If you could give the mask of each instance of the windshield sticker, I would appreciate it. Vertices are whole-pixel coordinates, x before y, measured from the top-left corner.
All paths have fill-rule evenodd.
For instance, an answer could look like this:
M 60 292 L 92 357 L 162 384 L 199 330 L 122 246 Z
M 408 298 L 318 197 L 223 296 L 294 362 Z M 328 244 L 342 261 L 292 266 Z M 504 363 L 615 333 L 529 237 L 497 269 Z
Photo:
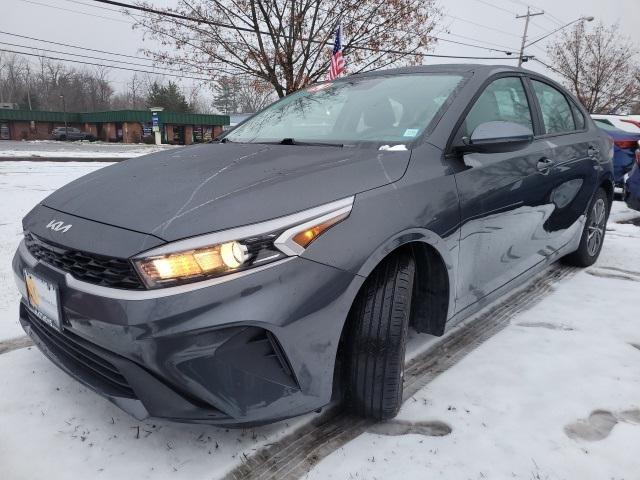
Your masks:
M 420 129 L 406 129 L 403 135 L 405 137 L 414 137 L 418 134 L 419 130 Z

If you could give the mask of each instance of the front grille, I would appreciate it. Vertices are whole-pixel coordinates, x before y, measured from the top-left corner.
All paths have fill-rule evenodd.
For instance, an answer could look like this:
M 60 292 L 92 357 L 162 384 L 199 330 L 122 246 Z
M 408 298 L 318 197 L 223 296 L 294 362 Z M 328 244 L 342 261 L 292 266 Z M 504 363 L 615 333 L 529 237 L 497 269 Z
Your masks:
M 99 354 L 101 348 L 66 330 L 60 332 L 42 322 L 29 311 L 25 309 L 30 326 L 47 348 L 73 366 L 74 371 L 84 373 L 80 377 L 91 378 L 94 385 L 99 390 L 105 390 L 105 386 L 116 395 L 128 398 L 136 398 L 135 394 L 125 378 L 114 365 Z
M 68 248 L 60 245 L 49 243 L 30 233 L 25 232 L 25 244 L 30 253 L 39 260 L 71 274 L 75 278 L 90 283 L 107 287 L 126 289 L 141 290 L 145 288 L 134 268 L 128 260 L 98 255 Z

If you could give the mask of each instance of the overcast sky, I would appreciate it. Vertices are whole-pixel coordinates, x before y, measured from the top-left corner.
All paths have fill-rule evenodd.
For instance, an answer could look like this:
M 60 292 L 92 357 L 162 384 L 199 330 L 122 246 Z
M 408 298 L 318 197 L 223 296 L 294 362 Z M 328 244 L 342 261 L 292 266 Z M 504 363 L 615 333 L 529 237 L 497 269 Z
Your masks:
M 141 30 L 132 30 L 132 20 L 117 12 L 117 8 L 95 3 L 89 0 L 2 0 L 0 19 L 0 31 L 96 49 L 139 56 L 139 48 L 155 46 L 152 40 L 144 40 Z M 500 49 L 518 51 L 524 26 L 524 19 L 516 19 L 514 15 L 526 13 L 526 2 L 514 0 L 439 0 L 445 14 L 437 36 L 467 43 L 480 43 Z M 544 14 L 533 18 L 530 26 L 528 40 L 534 40 L 567 23 L 582 16 L 592 16 L 606 24 L 618 24 L 620 31 L 629 37 L 640 47 L 640 0 L 618 0 L 614 1 L 592 0 L 535 0 L 534 4 L 529 4 L 534 11 L 544 10 Z M 495 56 L 497 52 L 440 41 L 432 53 L 449 55 Z M 74 51 L 66 48 L 0 34 L 0 42 L 42 47 L 57 50 Z M 123 90 L 131 73 L 113 69 L 110 77 L 116 90 Z M 546 39 L 525 52 L 546 60 L 545 46 Z M 533 61 L 524 65 L 534 70 L 548 73 L 544 67 Z M 154 4 L 160 7 L 175 4 L 173 0 L 154 0 Z M 424 63 L 454 62 L 459 60 L 427 58 Z M 76 53 L 100 56 L 106 55 L 75 50 Z M 4 43 L 0 48 L 17 49 Z M 515 61 L 502 61 L 497 63 L 515 64 Z

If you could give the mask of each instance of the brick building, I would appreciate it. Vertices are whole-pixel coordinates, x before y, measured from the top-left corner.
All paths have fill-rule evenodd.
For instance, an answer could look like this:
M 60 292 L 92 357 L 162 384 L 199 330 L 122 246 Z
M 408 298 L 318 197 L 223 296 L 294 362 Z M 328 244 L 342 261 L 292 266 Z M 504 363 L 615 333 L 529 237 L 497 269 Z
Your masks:
M 51 132 L 55 127 L 65 127 L 65 119 L 69 127 L 74 127 L 92 134 L 99 140 L 126 143 L 153 142 L 152 121 L 151 111 L 145 110 L 127 110 L 83 113 L 36 111 L 8 109 L 0 109 L 0 140 L 33 140 L 50 138 Z M 211 140 L 221 133 L 224 126 L 229 125 L 229 116 L 161 111 L 159 115 L 160 128 L 163 143 L 180 144 L 188 144 Z

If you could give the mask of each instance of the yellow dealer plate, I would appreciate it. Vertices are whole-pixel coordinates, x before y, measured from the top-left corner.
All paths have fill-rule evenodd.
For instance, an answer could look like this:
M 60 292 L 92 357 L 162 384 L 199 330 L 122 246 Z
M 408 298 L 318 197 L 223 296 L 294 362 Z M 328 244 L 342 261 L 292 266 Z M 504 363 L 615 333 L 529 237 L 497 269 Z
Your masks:
M 58 330 L 61 330 L 61 321 L 59 295 L 59 290 L 55 284 L 38 276 L 32 272 L 25 270 L 24 273 L 29 306 L 32 311 L 41 321 Z

